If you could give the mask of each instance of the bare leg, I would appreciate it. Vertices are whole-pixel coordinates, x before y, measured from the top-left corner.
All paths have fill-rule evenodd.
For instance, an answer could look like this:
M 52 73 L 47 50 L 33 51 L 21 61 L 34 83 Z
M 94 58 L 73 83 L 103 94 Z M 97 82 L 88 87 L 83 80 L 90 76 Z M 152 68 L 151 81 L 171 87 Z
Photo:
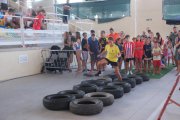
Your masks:
M 148 62 L 148 72 L 151 72 L 151 60 L 146 61 Z
M 114 69 L 115 73 L 118 78 L 118 80 L 122 81 L 122 78 L 120 73 L 119 70 L 118 66 L 116 67 L 114 67 Z
M 147 68 L 147 61 L 149 60 L 144 60 L 144 72 L 146 72 Z

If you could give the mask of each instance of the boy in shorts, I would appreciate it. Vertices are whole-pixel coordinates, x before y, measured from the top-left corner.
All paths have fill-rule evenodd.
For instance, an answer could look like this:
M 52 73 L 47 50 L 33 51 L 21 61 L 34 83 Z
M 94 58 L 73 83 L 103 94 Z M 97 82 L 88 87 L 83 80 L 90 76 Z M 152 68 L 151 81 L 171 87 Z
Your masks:
M 82 41 L 81 45 L 82 43 L 82 59 L 83 57 L 82 62 L 83 72 L 87 72 L 87 67 L 88 53 L 88 46 L 87 33 L 83 33 L 83 37 Z
M 135 46 L 133 41 L 132 43 L 129 39 L 131 38 L 129 37 L 131 36 L 127 35 L 125 37 L 125 42 L 123 46 L 124 50 L 125 62 L 126 62 L 125 66 L 126 74 L 129 75 L 129 74 L 133 74 L 132 71 L 132 66 L 134 58 L 134 54 L 135 48 L 134 50 Z
M 114 69 L 114 71 L 119 80 L 121 81 L 122 79 L 121 75 L 119 71 L 118 62 L 118 58 L 121 57 L 121 54 L 117 45 L 115 45 L 113 41 L 115 40 L 111 37 L 108 38 L 108 43 L 110 44 L 106 45 L 105 50 L 99 55 L 101 56 L 106 53 L 107 53 L 106 57 L 98 62 L 97 66 L 98 70 L 98 73 L 95 74 L 95 76 L 99 76 L 101 74 L 101 70 L 102 70 L 104 65 L 110 64 Z
M 97 57 L 99 53 L 99 43 L 97 39 L 95 38 L 95 34 L 92 34 L 90 38 L 88 40 L 89 52 L 91 59 L 91 69 L 90 73 L 95 70 L 94 67 L 97 61 Z
M 160 74 L 161 68 L 160 69 L 161 63 L 161 52 L 162 52 L 160 47 L 159 46 L 157 42 L 155 42 L 154 45 L 154 47 L 152 51 L 153 57 L 153 68 L 154 66 L 153 74 Z

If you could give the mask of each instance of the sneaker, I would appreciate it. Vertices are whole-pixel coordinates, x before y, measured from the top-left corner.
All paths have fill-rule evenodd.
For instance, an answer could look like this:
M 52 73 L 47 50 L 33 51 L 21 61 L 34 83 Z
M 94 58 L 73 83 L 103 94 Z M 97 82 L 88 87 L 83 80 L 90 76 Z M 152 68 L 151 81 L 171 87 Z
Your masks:
M 99 73 L 99 76 L 103 76 L 103 72 L 102 71 L 100 75 Z
M 99 76 L 101 73 L 101 71 L 97 71 L 99 72 L 95 74 L 95 76 Z
M 133 75 L 132 71 L 130 71 L 130 74 Z
M 130 74 L 128 70 L 127 75 L 129 75 Z

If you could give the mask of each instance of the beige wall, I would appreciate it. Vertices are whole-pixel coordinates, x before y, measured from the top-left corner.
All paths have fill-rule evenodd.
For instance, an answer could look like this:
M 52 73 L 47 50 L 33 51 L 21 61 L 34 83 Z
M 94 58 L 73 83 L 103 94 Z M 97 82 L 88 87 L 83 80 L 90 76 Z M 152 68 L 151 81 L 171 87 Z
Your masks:
M 37 2 L 33 2 L 33 9 L 37 9 L 40 5 L 41 6 L 48 12 L 55 12 L 54 9 L 54 0 L 44 0 Z
M 112 22 L 101 24 L 96 24 L 95 26 L 95 30 L 98 31 L 105 30 L 108 32 L 109 32 L 109 28 L 112 27 L 118 32 L 123 30 L 124 31 L 132 36 L 132 37 L 136 35 L 135 28 L 135 1 L 137 1 L 137 13 L 136 17 L 137 19 L 136 26 L 137 34 L 141 34 L 144 29 L 145 31 L 147 27 L 150 27 L 154 33 L 159 32 L 161 33 L 164 39 L 165 39 L 165 36 L 169 34 L 172 29 L 173 26 L 167 25 L 166 24 L 164 20 L 162 20 L 162 0 L 131 0 L 131 16 L 129 17 L 127 17 L 121 20 L 117 20 Z M 152 19 L 152 21 L 146 21 L 146 19 Z M 176 26 L 179 28 L 180 30 L 180 26 Z
M 26 50 L 18 51 L 19 50 L 2 51 L 1 49 L 0 54 L 1 61 L 0 64 L 1 67 L 0 72 L 0 81 L 8 80 L 11 79 L 26 76 L 32 75 L 40 73 L 42 66 L 41 50 L 40 49 L 37 49 L 33 50 Z M 19 55 L 28 55 L 28 63 L 19 64 Z

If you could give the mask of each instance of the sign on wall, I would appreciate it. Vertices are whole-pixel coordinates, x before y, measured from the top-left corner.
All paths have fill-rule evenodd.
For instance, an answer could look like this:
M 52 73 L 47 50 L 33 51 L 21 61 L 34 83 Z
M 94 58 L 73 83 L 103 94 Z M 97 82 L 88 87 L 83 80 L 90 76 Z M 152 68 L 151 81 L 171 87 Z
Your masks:
M 22 55 L 19 55 L 19 64 L 28 63 L 28 55 L 26 54 Z

